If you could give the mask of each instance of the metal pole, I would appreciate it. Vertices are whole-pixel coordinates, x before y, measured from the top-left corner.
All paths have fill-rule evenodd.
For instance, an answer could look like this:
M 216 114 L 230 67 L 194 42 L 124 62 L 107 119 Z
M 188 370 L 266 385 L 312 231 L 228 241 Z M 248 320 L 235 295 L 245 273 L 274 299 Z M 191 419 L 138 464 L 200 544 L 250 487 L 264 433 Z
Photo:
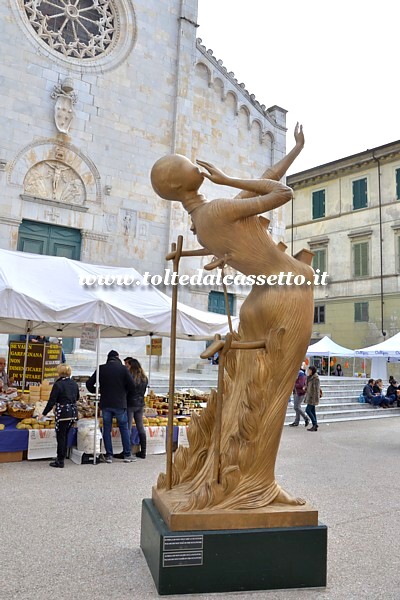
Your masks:
M 219 475 L 220 455 L 221 441 L 222 419 L 223 393 L 225 360 L 225 354 L 220 352 L 218 362 L 218 375 L 217 396 L 216 419 L 215 417 L 214 450 L 213 477 L 213 481 L 217 483 L 219 482 Z
M 228 320 L 229 330 L 232 335 L 233 331 L 231 316 L 229 302 L 228 294 L 226 286 L 226 285 L 223 281 L 223 290 L 225 302 L 226 310 L 226 312 Z M 222 265 L 222 280 L 224 280 L 224 268 Z
M 24 363 L 23 370 L 22 389 L 22 393 L 24 393 L 25 389 L 26 374 L 27 362 L 28 351 L 29 341 L 29 334 L 31 331 L 31 321 L 27 321 L 26 326 L 26 335 L 25 346 Z
M 150 388 L 151 374 L 152 353 L 152 341 L 153 333 L 150 333 L 150 351 L 149 360 L 148 379 L 148 388 Z
M 96 379 L 95 402 L 95 420 L 94 437 L 93 460 L 93 464 L 96 465 L 96 461 L 97 457 L 96 452 L 97 432 L 98 418 L 99 389 L 100 385 L 99 378 L 100 356 L 100 325 L 97 325 L 97 337 L 96 360 Z
M 174 285 L 172 288 L 171 325 L 170 336 L 170 365 L 169 388 L 168 426 L 167 445 L 166 485 L 166 489 L 169 490 L 172 488 L 172 466 L 173 444 L 173 427 L 175 380 L 176 343 L 177 300 L 178 298 L 178 286 Z M 172 244 L 171 248 L 174 253 L 173 260 L 173 271 L 178 273 L 179 269 L 179 264 L 183 243 L 183 236 L 178 236 L 177 244 Z

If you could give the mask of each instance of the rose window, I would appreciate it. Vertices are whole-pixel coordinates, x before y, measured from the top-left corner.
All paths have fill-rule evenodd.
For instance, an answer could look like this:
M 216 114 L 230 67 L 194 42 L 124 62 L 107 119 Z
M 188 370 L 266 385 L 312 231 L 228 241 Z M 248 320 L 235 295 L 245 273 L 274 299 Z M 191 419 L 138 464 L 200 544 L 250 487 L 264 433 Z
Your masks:
M 24 6 L 27 17 L 31 25 L 42 40 L 52 49 L 68 57 L 78 59 L 92 59 L 106 53 L 112 44 L 115 31 L 117 16 L 111 0 L 24 0 Z

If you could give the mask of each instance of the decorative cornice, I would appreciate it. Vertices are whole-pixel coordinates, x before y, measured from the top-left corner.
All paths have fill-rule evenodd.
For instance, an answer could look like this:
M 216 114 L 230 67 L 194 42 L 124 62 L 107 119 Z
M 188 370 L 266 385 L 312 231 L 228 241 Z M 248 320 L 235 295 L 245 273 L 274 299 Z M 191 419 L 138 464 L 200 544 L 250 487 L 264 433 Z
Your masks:
M 96 241 L 107 242 L 109 237 L 109 236 L 105 234 L 97 233 L 87 230 L 81 230 L 81 235 L 83 239 L 95 240 Z
M 12 226 L 17 227 L 22 223 L 22 219 L 18 218 L 4 216 L 0 216 L 0 224 Z
M 320 236 L 322 237 L 312 239 L 307 242 L 310 248 L 314 248 L 322 246 L 327 246 L 329 242 L 329 237 L 327 236 Z
M 320 165 L 304 171 L 288 176 L 286 180 L 287 185 L 295 189 L 311 186 L 315 183 L 335 179 L 347 174 L 362 171 L 374 167 L 377 169 L 379 162 L 389 163 L 388 162 L 400 161 L 400 139 L 399 140 L 356 154 L 345 157 L 325 164 Z
M 284 109 L 275 105 L 267 109 L 265 105 L 258 102 L 254 94 L 250 94 L 246 88 L 244 83 L 239 83 L 233 72 L 229 72 L 223 64 L 223 61 L 215 58 L 211 49 L 207 49 L 206 46 L 202 45 L 202 40 L 197 37 L 196 42 L 197 48 L 206 59 L 211 62 L 216 69 L 230 82 L 248 101 L 259 112 L 275 127 L 284 131 L 287 131 L 287 129 L 275 121 L 275 120 L 269 112 L 272 111 L 278 110 L 285 114 L 288 112 Z
M 371 229 L 364 229 L 360 230 L 349 231 L 348 236 L 350 238 L 352 238 L 371 237 L 373 232 L 373 230 Z
M 74 204 L 67 203 L 39 197 L 33 196 L 26 194 L 21 194 L 20 196 L 22 200 L 35 203 L 47 205 L 55 206 L 59 208 L 64 208 L 69 210 L 73 210 L 77 212 L 86 212 L 89 210 L 88 207 L 83 206 Z

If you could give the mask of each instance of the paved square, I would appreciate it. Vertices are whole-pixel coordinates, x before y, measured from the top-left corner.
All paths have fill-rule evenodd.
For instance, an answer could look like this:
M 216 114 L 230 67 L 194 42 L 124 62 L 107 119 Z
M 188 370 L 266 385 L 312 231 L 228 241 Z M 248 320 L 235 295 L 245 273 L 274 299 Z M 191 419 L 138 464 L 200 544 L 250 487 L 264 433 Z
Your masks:
M 146 563 L 139 549 L 141 499 L 149 496 L 158 474 L 165 467 L 165 456 L 151 456 L 130 465 L 116 459 L 112 465 L 76 465 L 67 460 L 64 470 L 48 468 L 48 461 L 27 461 L 0 465 L 0 500 L 2 511 L 0 526 L 0 598 L 7 600 L 142 600 L 159 598 Z M 361 598 L 398 600 L 400 596 L 400 574 L 398 554 L 400 531 L 399 503 L 400 489 L 399 465 L 400 445 L 400 419 L 395 418 L 322 425 L 317 433 L 308 433 L 304 427 L 284 429 L 277 468 L 277 479 L 290 492 L 308 499 L 319 510 L 320 520 L 328 526 L 328 588 L 324 589 L 240 593 L 230 594 L 235 599 L 297 600 L 302 599 L 357 600 Z M 287 556 L 288 570 L 293 561 L 302 561 L 302 556 Z M 227 598 L 228 594 L 178 597 Z

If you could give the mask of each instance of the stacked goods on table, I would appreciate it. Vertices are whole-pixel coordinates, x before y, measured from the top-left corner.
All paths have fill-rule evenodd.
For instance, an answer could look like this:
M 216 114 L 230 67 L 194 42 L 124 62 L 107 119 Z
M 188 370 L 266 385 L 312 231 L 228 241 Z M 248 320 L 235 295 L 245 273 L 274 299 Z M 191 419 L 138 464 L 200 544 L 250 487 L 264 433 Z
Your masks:
M 40 415 L 43 411 L 50 397 L 52 386 L 47 380 L 43 380 L 42 384 L 29 386 L 29 402 L 34 405 L 35 409 L 33 415 L 36 416 Z
M 8 415 L 17 419 L 23 419 L 32 417 L 34 413 L 35 407 L 34 405 L 30 403 L 28 404 L 23 396 L 20 396 L 7 403 L 7 411 Z
M 77 403 L 78 415 L 78 419 L 91 418 L 95 418 L 95 402 L 91 400 L 92 396 L 85 395 L 79 398 Z
M 52 389 L 52 385 L 49 381 L 45 380 L 43 380 L 42 384 L 38 387 L 40 387 L 40 401 L 44 401 L 47 403 L 50 397 L 50 394 Z
M 188 390 L 179 390 L 174 393 L 174 424 L 179 425 L 189 424 L 191 415 L 194 413 L 200 414 L 202 409 L 208 398 L 208 395 L 194 389 Z M 164 395 L 156 395 L 152 389 L 145 399 L 146 408 L 144 417 L 149 421 L 148 424 L 167 424 L 168 408 L 168 394 Z M 151 420 L 161 420 L 161 423 L 152 423 Z
M 159 426 L 168 426 L 168 417 L 161 417 L 154 413 L 154 409 L 146 409 L 145 407 L 145 412 L 143 418 L 143 425 L 152 427 Z M 173 425 L 176 426 L 180 424 L 178 420 L 175 416 L 173 420 Z
M 48 401 L 52 387 L 49 382 L 45 381 L 41 385 L 29 386 L 29 394 L 25 393 L 20 393 L 17 397 L 12 400 L 7 402 L 7 414 L 21 421 L 15 426 L 18 429 L 43 429 L 54 428 L 54 418 L 47 420 L 46 423 L 38 423 L 35 417 L 42 412 Z M 0 413 L 4 412 L 0 406 Z
M 55 421 L 54 416 L 44 422 L 38 422 L 36 418 L 26 418 L 21 421 L 16 426 L 17 429 L 55 429 Z
M 38 385 L 30 385 L 29 388 L 29 400 L 33 403 L 35 403 L 40 402 L 41 398 L 41 386 L 40 384 Z

